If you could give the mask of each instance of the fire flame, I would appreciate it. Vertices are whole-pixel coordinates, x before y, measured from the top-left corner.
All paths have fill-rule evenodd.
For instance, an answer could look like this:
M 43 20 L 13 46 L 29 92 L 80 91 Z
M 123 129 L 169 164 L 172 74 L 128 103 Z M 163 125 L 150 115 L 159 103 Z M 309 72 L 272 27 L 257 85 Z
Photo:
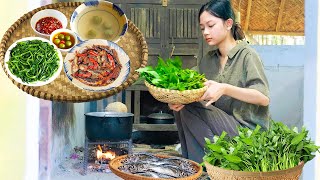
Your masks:
M 107 159 L 111 160 L 115 158 L 116 156 L 115 152 L 111 151 L 107 151 L 104 153 L 103 153 L 101 148 L 99 144 L 98 147 L 99 149 L 97 151 L 97 158 L 100 159 Z

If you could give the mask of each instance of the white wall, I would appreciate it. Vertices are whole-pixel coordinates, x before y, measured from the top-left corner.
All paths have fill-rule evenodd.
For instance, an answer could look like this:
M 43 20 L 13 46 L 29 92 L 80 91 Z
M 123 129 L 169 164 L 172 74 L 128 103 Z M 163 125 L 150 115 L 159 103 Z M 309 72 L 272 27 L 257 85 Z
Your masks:
M 303 93 L 304 83 L 304 73 L 305 51 L 305 46 L 253 46 L 257 51 L 262 59 L 265 66 L 265 72 L 267 77 L 269 81 L 270 91 L 270 109 L 273 120 L 283 122 L 289 126 L 294 126 L 301 127 L 303 124 L 303 99 L 304 91 Z
M 319 67 L 319 43 L 320 45 L 319 38 L 320 31 L 319 16 L 319 1 L 311 0 L 305 0 L 305 20 L 306 52 L 305 60 L 304 87 L 304 124 L 309 130 L 310 137 L 314 140 L 319 139 L 317 140 L 318 146 L 320 141 L 319 115 L 320 109 L 319 105 L 320 101 L 319 92 L 320 72 L 318 71 Z M 320 165 L 319 158 L 319 153 L 316 157 L 316 159 L 310 162 L 304 167 L 303 176 L 304 180 L 320 179 L 319 166 Z
M 27 101 L 26 94 L 15 86 L 9 79 L 0 66 L 0 85 L 1 83 L 0 92 L 0 179 L 20 180 L 23 179 L 25 172 L 25 164 L 26 160 L 25 156 L 26 148 L 26 138 L 25 140 L 26 132 L 26 105 Z M 27 11 L 27 1 L 13 0 L 8 1 L 1 0 L 0 13 L 0 37 L 1 39 L 7 29 L 21 16 Z
M 0 82 L 1 86 L 0 91 L 0 151 L 0 179 L 6 179 L 15 180 L 28 179 L 36 180 L 38 176 L 38 135 L 39 99 L 25 93 L 12 83 L 3 70 L 0 70 Z M 13 0 L 7 1 L 1 0 L 0 13 L 0 37 L 2 37 L 7 29 L 18 19 L 24 14 L 40 5 L 40 0 L 27 0 L 23 1 L 19 0 Z

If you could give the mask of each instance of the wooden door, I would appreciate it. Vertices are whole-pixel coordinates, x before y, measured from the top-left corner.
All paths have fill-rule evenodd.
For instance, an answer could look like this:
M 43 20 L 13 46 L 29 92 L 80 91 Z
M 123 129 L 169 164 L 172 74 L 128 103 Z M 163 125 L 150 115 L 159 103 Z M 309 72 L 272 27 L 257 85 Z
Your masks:
M 190 1 L 192 0 L 168 0 L 166 5 L 162 4 L 164 0 L 131 0 L 129 1 L 119 0 L 112 1 L 121 7 L 125 12 L 127 16 L 140 30 L 143 33 L 148 45 L 149 55 L 148 65 L 156 65 L 158 57 L 167 58 L 172 54 L 174 56 L 179 56 L 182 58 L 184 67 L 192 67 L 196 65 L 197 59 L 203 57 L 203 41 L 198 23 L 198 12 L 202 4 L 206 3 L 206 0 Z
M 198 17 L 199 10 L 202 4 L 206 3 L 208 0 L 199 0 L 195 1 L 187 0 L 174 0 L 168 1 L 168 5 L 166 8 L 165 18 L 168 22 L 165 24 L 166 26 L 164 34 L 164 39 L 166 46 L 166 52 L 169 56 L 174 48 L 173 56 L 180 56 L 183 61 L 183 66 L 189 68 L 195 66 L 197 62 L 197 58 L 201 58 L 203 55 L 203 39 L 200 31 Z

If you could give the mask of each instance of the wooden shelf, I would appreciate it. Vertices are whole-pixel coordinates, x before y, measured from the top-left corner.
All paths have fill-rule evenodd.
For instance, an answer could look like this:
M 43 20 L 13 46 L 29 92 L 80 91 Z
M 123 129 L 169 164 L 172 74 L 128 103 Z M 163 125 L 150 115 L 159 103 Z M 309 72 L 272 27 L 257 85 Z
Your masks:
M 138 81 L 133 85 L 131 86 L 126 89 L 126 105 L 128 108 L 128 112 L 132 112 L 134 115 L 134 120 L 133 129 L 139 131 L 177 131 L 177 129 L 176 124 L 148 124 L 142 123 L 140 122 L 141 114 L 140 103 L 141 91 L 148 91 L 147 87 L 144 85 L 143 81 Z M 134 96 L 133 100 L 134 106 L 132 110 L 131 103 L 131 97 Z
M 133 124 L 133 129 L 139 131 L 177 131 L 177 127 L 176 124 Z

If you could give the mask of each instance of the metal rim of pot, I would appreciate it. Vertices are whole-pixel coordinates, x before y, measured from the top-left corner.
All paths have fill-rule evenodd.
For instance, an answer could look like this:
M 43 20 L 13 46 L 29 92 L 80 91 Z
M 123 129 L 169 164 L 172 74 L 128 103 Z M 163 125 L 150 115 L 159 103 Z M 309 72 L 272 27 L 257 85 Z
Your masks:
M 161 110 L 159 113 L 153 113 L 148 116 L 148 118 L 147 123 L 150 124 L 173 124 L 174 122 L 174 116 L 171 116 L 173 115 L 167 113 L 163 113 Z
M 85 113 L 86 116 L 102 117 L 128 117 L 133 116 L 135 115 L 131 113 L 117 112 L 88 112 L 90 113 Z
M 153 113 L 148 116 L 148 118 L 159 119 L 174 119 L 174 115 L 173 117 L 172 115 L 167 113 L 164 113 L 161 111 L 157 113 Z

